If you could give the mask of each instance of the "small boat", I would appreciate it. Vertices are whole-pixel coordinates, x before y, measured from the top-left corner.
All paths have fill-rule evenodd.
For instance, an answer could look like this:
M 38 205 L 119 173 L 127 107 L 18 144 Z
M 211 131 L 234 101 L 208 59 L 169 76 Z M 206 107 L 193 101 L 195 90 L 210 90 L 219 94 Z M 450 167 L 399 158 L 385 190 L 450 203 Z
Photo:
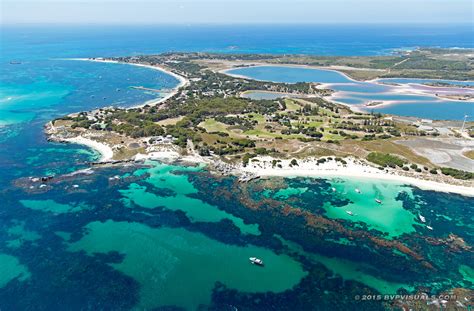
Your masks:
M 419 218 L 421 222 L 425 223 L 426 222 L 426 218 L 424 216 L 420 215 L 419 214 Z
M 10 61 L 10 64 L 12 65 L 16 65 L 23 64 L 19 61 Z
M 375 199 L 375 200 L 378 204 L 382 204 L 382 201 L 378 199 Z
M 263 260 L 256 257 L 250 257 L 249 259 L 252 264 L 262 266 L 264 265 Z
M 361 193 L 360 189 L 356 188 L 355 191 L 355 192 L 360 193 Z
M 432 230 L 433 230 L 433 227 L 429 226 L 426 226 L 427 229 Z
M 354 215 L 351 211 L 346 211 L 347 214 L 351 216 L 355 216 Z
M 336 188 L 333 187 L 332 190 L 334 192 L 336 192 Z

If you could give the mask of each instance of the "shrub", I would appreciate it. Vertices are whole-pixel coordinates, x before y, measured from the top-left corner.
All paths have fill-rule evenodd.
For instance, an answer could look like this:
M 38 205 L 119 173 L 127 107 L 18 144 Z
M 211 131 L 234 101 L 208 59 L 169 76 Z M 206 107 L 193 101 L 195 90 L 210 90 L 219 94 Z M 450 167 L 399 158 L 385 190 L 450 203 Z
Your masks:
M 385 154 L 377 152 L 372 152 L 367 156 L 367 160 L 374 163 L 384 167 L 388 166 L 393 167 L 397 166 L 402 167 L 406 162 L 406 161 L 396 156 L 388 154 Z
M 242 161 L 243 165 L 245 168 L 248 164 L 250 159 L 254 158 L 257 155 L 247 153 L 243 156 Z
M 440 169 L 443 174 L 446 175 L 451 176 L 457 179 L 467 180 L 472 179 L 474 178 L 474 173 L 469 172 L 465 171 L 459 170 L 452 168 L 450 168 L 444 167 Z

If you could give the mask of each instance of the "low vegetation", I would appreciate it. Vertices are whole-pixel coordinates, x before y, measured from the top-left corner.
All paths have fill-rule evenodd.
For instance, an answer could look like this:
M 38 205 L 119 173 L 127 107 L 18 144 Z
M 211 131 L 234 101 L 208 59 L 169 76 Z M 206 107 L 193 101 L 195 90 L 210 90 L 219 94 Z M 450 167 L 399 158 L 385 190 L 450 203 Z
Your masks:
M 406 161 L 394 155 L 375 152 L 371 152 L 367 157 L 367 160 L 383 167 L 390 167 L 394 168 L 398 166 L 399 167 L 403 167 L 404 164 L 406 164 Z
M 441 169 L 440 167 L 441 172 L 445 175 L 451 176 L 457 179 L 466 180 L 474 179 L 474 173 L 464 171 L 455 169 L 453 168 L 442 167 Z
M 271 155 L 276 157 L 335 156 L 343 161 L 340 156 L 352 155 L 365 158 L 369 161 L 382 167 L 398 168 L 408 171 L 447 175 L 461 179 L 471 179 L 473 174 L 452 169 L 438 171 L 427 159 L 417 155 L 407 147 L 396 144 L 397 140 L 418 136 L 434 135 L 422 131 L 413 123 L 402 122 L 378 113 L 361 113 L 351 111 L 348 107 L 326 100 L 325 96 L 332 94 L 331 90 L 318 88 L 317 83 L 299 83 L 291 84 L 257 81 L 229 76 L 211 69 L 213 63 L 207 60 L 263 60 L 270 63 L 274 62 L 323 66 L 336 65 L 358 68 L 402 70 L 406 72 L 420 70 L 439 73 L 443 70 L 466 70 L 467 66 L 458 63 L 463 61 L 437 61 L 438 54 L 434 51 L 423 50 L 416 53 L 386 57 L 345 57 L 229 55 L 194 53 L 171 53 L 159 55 L 113 58 L 117 61 L 148 64 L 158 64 L 188 78 L 190 83 L 163 104 L 132 109 L 106 108 L 89 113 L 85 112 L 62 118 L 70 128 L 79 130 L 84 129 L 115 133 L 131 138 L 148 138 L 169 136 L 167 140 L 184 149 L 191 146 L 202 156 L 222 156 L 231 161 L 241 161 L 245 166 L 258 155 Z M 249 90 L 259 90 L 291 93 L 293 98 L 282 98 L 271 100 L 255 100 L 239 96 Z M 295 158 L 290 164 L 297 167 L 298 163 Z M 383 77 L 386 73 L 377 71 Z

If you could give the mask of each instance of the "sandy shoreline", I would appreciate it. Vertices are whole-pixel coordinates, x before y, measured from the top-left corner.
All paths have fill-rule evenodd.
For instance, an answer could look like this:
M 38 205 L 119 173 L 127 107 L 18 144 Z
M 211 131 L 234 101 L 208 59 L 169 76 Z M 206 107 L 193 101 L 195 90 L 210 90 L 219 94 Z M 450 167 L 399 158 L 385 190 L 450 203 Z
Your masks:
M 343 164 L 334 160 L 327 161 L 318 165 L 316 158 L 310 158 L 297 160 L 299 166 L 290 166 L 290 160 L 282 160 L 278 162 L 282 167 L 280 168 L 272 165 L 273 158 L 269 157 L 257 157 L 258 162 L 251 160 L 247 166 L 240 165 L 236 170 L 243 172 L 255 174 L 256 176 L 303 177 L 320 177 L 324 178 L 341 177 L 360 179 L 383 180 L 397 182 L 412 185 L 424 190 L 432 190 L 442 192 L 455 193 L 467 196 L 474 196 L 474 188 L 460 185 L 455 185 L 401 175 L 394 171 L 390 171 L 380 170 L 376 167 L 370 166 L 361 161 L 351 158 L 343 158 L 348 164 Z
M 63 139 L 63 141 L 87 146 L 88 147 L 95 150 L 101 154 L 101 159 L 100 157 L 99 162 L 106 162 L 112 160 L 113 156 L 113 152 L 112 148 L 105 144 L 82 136 L 78 136 L 78 137 Z
M 178 80 L 179 84 L 173 88 L 173 91 L 168 94 L 164 97 L 150 100 L 138 105 L 126 108 L 129 109 L 138 108 L 142 107 L 146 105 L 156 105 L 160 103 L 164 102 L 175 95 L 179 90 L 179 89 L 188 85 L 189 81 L 184 77 L 172 72 L 165 68 L 161 66 L 157 65 L 149 65 L 133 63 L 122 62 L 100 58 L 68 58 L 67 60 L 85 61 L 105 63 L 119 64 L 130 65 L 134 66 L 147 68 L 160 71 L 172 76 Z

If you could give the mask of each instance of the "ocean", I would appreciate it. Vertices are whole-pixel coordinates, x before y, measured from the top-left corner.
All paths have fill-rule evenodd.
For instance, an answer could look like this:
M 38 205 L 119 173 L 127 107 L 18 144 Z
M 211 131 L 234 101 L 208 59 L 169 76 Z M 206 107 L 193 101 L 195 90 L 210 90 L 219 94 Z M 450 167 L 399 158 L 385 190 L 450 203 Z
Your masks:
M 424 190 L 401 184 L 367 180 L 302 178 L 261 180 L 243 187 L 232 177 L 215 178 L 204 167 L 175 165 L 153 162 L 115 167 L 90 169 L 87 163 L 98 158 L 98 153 L 82 146 L 47 142 L 42 128 L 49 120 L 70 113 L 108 106 L 129 107 L 163 95 L 178 82 L 160 71 L 124 65 L 65 60 L 71 58 L 133 55 L 177 51 L 244 53 L 343 55 L 384 55 L 421 46 L 474 47 L 472 26 L 466 25 L 445 26 L 395 25 L 203 26 L 5 26 L 1 28 L 0 48 L 0 310 L 108 309 L 187 310 L 205 309 L 222 310 L 307 310 L 317 307 L 322 310 L 341 310 L 354 307 L 356 295 L 372 293 L 388 294 L 410 292 L 420 285 L 436 293 L 453 288 L 474 289 L 473 254 L 449 242 L 460 237 L 468 246 L 474 243 L 472 198 Z M 28 177 L 57 175 L 46 187 L 29 189 Z M 358 301 L 358 308 L 380 310 L 384 307 L 377 301 Z M 250 256 L 262 257 L 267 265 L 259 267 L 247 263 Z M 159 94 L 135 90 L 132 85 L 164 90 Z M 433 229 L 429 231 L 418 215 L 423 215 Z M 384 203 L 379 207 L 373 197 L 381 198 Z M 355 212 L 352 218 L 345 210 Z

